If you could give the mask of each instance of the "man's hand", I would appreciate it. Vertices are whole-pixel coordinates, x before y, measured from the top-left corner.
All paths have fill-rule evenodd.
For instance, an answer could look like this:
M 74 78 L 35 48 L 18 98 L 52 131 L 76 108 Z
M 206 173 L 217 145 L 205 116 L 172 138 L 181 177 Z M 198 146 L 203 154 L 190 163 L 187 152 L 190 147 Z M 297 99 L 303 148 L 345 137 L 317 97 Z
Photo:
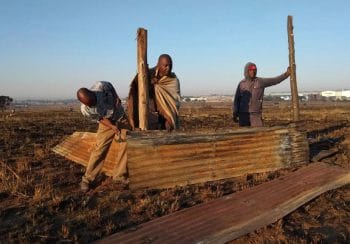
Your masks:
M 121 133 L 120 132 L 119 128 L 117 126 L 113 125 L 111 127 L 113 131 L 117 134 Z
M 116 125 L 112 124 L 110 120 L 106 118 L 101 118 L 99 122 L 106 126 L 110 128 L 117 134 L 121 133 L 120 132 L 119 128 Z
M 291 70 L 290 65 L 287 69 L 286 74 L 288 74 L 288 76 L 290 76 Z
M 157 77 L 152 77 L 151 82 L 153 84 L 157 84 L 159 80 Z

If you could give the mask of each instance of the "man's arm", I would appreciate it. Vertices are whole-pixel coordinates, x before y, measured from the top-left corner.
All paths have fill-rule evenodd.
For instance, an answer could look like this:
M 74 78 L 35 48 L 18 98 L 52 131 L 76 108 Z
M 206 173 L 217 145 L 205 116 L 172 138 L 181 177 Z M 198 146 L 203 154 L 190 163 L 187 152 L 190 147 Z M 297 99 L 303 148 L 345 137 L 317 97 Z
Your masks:
M 118 127 L 112 123 L 109 119 L 105 118 L 103 118 L 99 120 L 99 124 L 100 123 L 112 129 L 115 133 L 119 133 L 120 131 Z
M 290 68 L 288 67 L 287 71 L 284 73 L 276 77 L 270 78 L 260 78 L 262 83 L 263 88 L 264 87 L 267 87 L 275 85 L 281 82 L 289 77 L 290 73 Z

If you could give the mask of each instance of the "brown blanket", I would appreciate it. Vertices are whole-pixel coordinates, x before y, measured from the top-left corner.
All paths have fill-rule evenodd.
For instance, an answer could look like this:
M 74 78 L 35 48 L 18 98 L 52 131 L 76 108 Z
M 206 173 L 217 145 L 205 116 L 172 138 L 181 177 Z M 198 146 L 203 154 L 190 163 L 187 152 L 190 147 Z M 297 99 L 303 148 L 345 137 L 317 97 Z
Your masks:
M 158 80 L 158 82 L 152 85 L 152 78 L 157 75 L 157 70 L 154 68 L 149 70 L 149 116 L 148 114 L 149 122 L 149 129 L 159 129 L 158 122 L 158 113 L 164 117 L 171 125 L 174 128 L 178 128 L 178 118 L 180 102 L 180 86 L 179 81 L 174 73 L 172 73 L 168 76 L 165 76 Z M 128 102 L 128 112 L 130 123 L 133 129 L 137 128 L 139 126 L 138 111 L 138 76 L 136 75 L 131 84 L 129 93 Z

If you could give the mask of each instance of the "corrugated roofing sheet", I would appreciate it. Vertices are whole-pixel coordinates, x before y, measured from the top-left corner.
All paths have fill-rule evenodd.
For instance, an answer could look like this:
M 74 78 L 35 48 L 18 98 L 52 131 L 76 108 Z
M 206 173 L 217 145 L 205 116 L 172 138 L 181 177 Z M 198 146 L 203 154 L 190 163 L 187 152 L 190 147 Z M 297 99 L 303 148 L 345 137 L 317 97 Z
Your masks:
M 251 173 L 256 173 L 270 171 L 308 162 L 308 144 L 306 140 L 306 133 L 292 125 L 285 127 L 255 128 L 214 131 L 180 132 L 170 133 L 163 131 L 129 132 L 126 143 L 127 143 L 127 157 L 130 185 L 130 189 L 157 188 L 166 188 L 229 178 Z M 76 132 L 53 149 L 57 153 L 75 162 L 86 165 L 96 138 L 96 133 Z M 102 170 L 108 175 L 113 175 L 113 169 L 117 163 L 118 150 L 120 143 L 113 141 Z
M 294 126 L 289 127 L 257 128 L 210 132 L 180 133 L 169 134 L 165 133 L 132 133 L 128 139 L 128 162 L 130 181 L 130 187 L 134 189 L 147 188 L 165 188 L 235 177 L 251 173 L 267 172 L 308 162 L 308 145 L 305 133 L 297 130 Z
M 153 220 L 136 227 L 113 235 L 99 242 L 101 243 L 224 243 L 266 225 L 271 224 L 315 197 L 327 191 L 344 185 L 350 183 L 350 170 L 334 166 L 330 166 L 322 163 L 314 163 L 307 166 L 303 167 L 296 171 L 277 179 L 240 192 L 225 196 L 221 198 L 167 215 Z

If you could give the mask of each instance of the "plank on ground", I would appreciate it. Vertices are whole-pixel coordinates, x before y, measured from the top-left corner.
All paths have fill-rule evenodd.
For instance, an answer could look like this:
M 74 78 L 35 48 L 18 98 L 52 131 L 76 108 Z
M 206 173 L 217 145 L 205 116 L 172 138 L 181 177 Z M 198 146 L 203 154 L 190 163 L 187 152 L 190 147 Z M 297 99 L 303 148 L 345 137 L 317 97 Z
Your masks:
M 243 191 L 225 196 L 221 198 L 164 216 L 143 224 L 132 230 L 127 230 L 110 236 L 99 242 L 104 243 L 225 243 L 264 226 L 273 223 L 319 195 L 329 190 L 337 188 L 350 183 L 350 170 L 334 166 L 330 166 L 322 163 L 313 163 L 279 178 L 274 180 Z

